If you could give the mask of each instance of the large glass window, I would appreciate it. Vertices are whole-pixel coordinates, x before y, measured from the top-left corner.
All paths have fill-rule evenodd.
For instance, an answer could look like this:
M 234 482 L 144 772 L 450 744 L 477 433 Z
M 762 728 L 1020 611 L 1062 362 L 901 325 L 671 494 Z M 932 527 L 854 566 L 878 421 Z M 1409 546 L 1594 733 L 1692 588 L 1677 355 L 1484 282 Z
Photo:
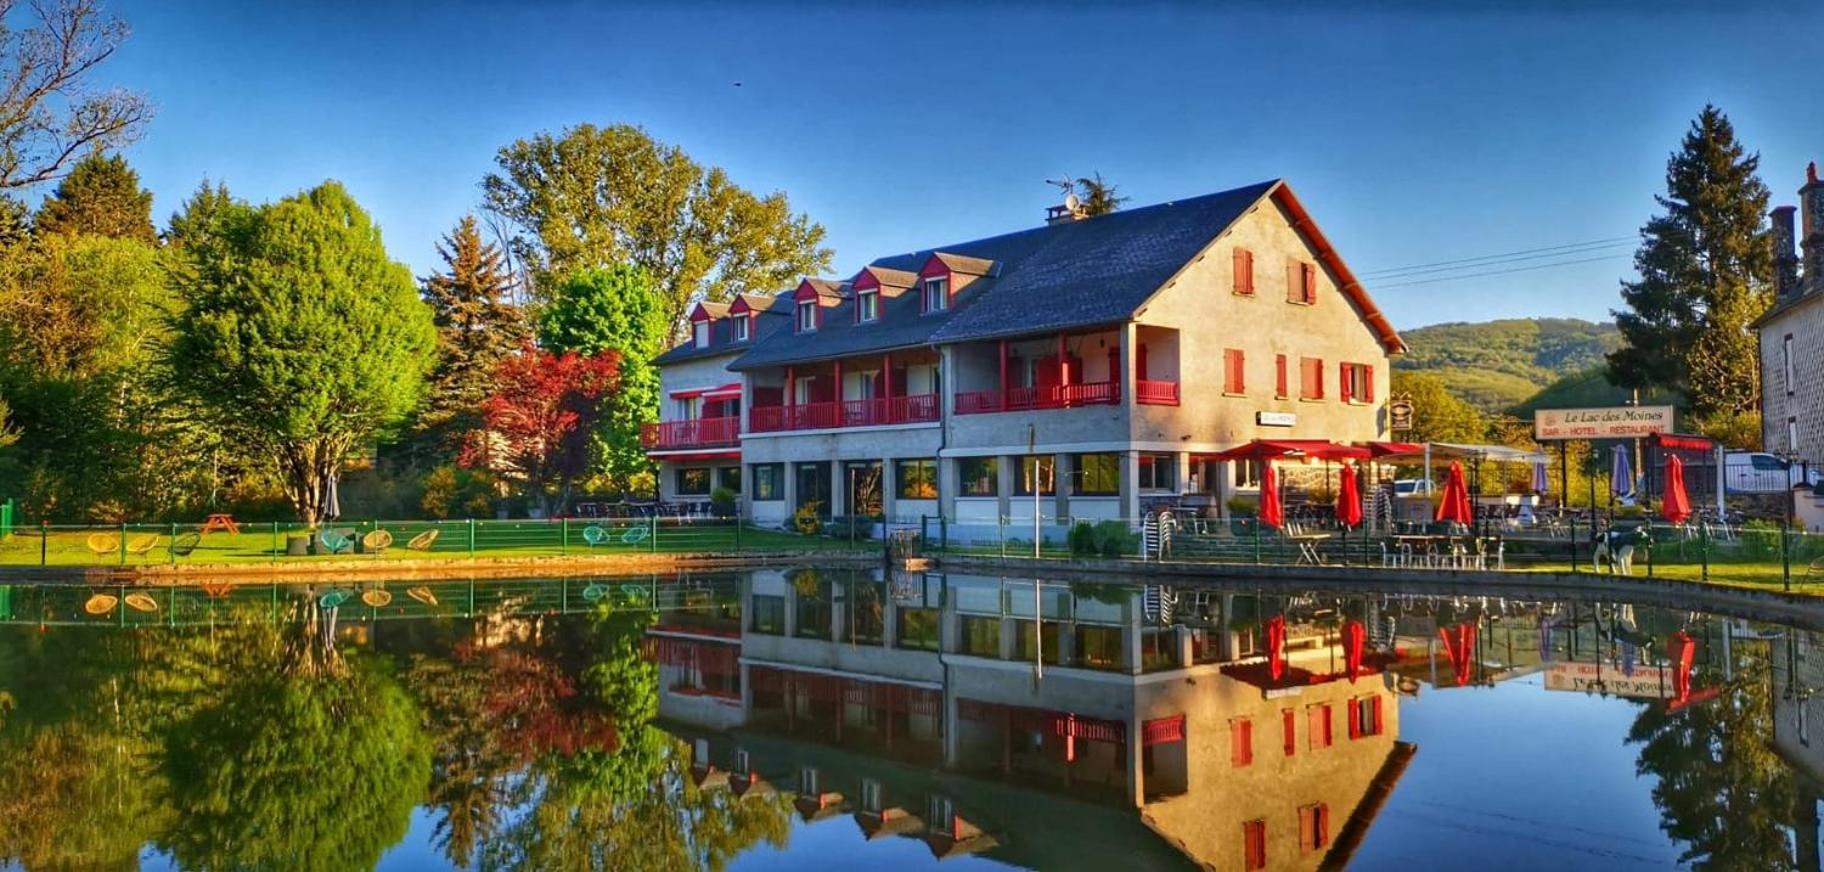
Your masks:
M 1019 466 L 1015 478 L 1016 483 L 1015 494 L 1029 496 L 1034 493 L 1034 476 L 1036 470 L 1038 493 L 1042 495 L 1051 495 L 1055 493 L 1055 457 L 1051 455 L 1030 455 L 1019 458 Z
M 998 495 L 998 457 L 977 457 L 958 460 L 961 491 L 963 496 L 980 496 L 990 497 Z
M 766 635 L 780 635 L 784 634 L 785 597 L 777 595 L 754 595 L 751 599 L 751 613 L 750 628 L 754 633 Z
M 741 490 L 742 482 L 741 470 L 739 466 L 731 466 L 718 469 L 718 486 L 738 494 Z
M 937 463 L 935 459 L 906 459 L 897 461 L 896 466 L 897 494 L 900 499 L 915 499 L 926 500 L 938 498 Z
M 708 495 L 711 489 L 711 480 L 710 469 L 703 467 L 690 467 L 676 470 L 676 494 L 683 496 L 693 496 Z
M 995 658 L 1000 657 L 1001 617 L 970 616 L 966 615 L 961 617 L 961 628 L 960 652 L 973 656 Z
M 882 592 L 882 583 L 867 579 L 856 579 L 849 584 L 847 593 L 849 617 L 847 631 L 848 640 L 856 644 L 880 645 L 884 640 L 884 596 Z
M 1093 496 L 1115 495 L 1119 493 L 1119 473 L 1121 456 L 1113 453 L 1075 454 L 1076 471 L 1073 491 L 1074 495 Z
M 784 499 L 784 470 L 783 463 L 751 464 L 753 487 L 752 499 L 759 501 L 776 501 Z
M 1144 490 L 1175 490 L 1177 485 L 1175 473 L 1175 455 L 1158 453 L 1142 453 L 1139 458 L 1139 487 Z
M 1064 625 L 1050 621 L 1044 622 L 1042 637 L 1035 639 L 1036 631 L 1032 620 L 1022 620 L 1017 622 L 1018 628 L 1015 643 L 1014 659 L 1031 663 L 1037 652 L 1035 648 L 1042 651 L 1043 662 L 1049 664 L 1059 664 L 1059 638 L 1064 629 Z
M 1118 627 L 1087 625 L 1077 625 L 1075 636 L 1075 653 L 1078 666 L 1091 669 L 1119 669 L 1122 664 L 1122 629 Z
M 934 608 L 901 608 L 897 614 L 896 646 L 900 648 L 930 651 L 936 651 L 939 647 L 939 610 Z

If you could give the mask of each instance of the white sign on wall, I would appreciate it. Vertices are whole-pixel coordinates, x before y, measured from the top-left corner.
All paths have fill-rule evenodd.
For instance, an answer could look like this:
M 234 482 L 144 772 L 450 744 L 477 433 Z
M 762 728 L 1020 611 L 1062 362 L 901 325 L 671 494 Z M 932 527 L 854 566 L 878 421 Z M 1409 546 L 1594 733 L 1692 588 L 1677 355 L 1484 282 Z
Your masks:
M 1256 418 L 1258 426 L 1279 427 L 1296 427 L 1296 413 L 1282 412 L 1257 411 Z
M 1591 663 L 1552 663 L 1545 670 L 1545 689 L 1551 691 L 1563 691 L 1606 694 L 1637 699 L 1669 699 L 1673 697 L 1673 677 L 1669 668 L 1638 665 L 1625 672 L 1617 665 L 1598 666 Z
M 1673 432 L 1673 406 L 1625 406 L 1621 407 L 1535 410 L 1535 438 L 1542 441 L 1639 438 L 1658 433 Z

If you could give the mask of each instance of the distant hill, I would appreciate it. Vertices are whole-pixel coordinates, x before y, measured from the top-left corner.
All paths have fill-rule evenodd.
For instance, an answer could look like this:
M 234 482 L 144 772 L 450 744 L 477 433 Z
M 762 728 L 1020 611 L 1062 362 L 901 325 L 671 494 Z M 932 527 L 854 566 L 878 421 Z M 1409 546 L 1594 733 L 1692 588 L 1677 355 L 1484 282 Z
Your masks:
M 1577 319 L 1540 318 L 1499 320 L 1479 323 L 1446 323 L 1400 331 L 1412 351 L 1394 360 L 1396 369 L 1430 373 L 1443 379 L 1455 395 L 1485 411 L 1494 412 L 1520 407 L 1530 412 L 1534 396 L 1549 388 L 1559 393 L 1548 404 L 1556 406 L 1573 404 L 1559 401 L 1561 395 L 1597 397 L 1600 388 L 1615 391 L 1600 375 L 1606 354 L 1622 345 L 1620 334 L 1613 324 L 1600 324 Z

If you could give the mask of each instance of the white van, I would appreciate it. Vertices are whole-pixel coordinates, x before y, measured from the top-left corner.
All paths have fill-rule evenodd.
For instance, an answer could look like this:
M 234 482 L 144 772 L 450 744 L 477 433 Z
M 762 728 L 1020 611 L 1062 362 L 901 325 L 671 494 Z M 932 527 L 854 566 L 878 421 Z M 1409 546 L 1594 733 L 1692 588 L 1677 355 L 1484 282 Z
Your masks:
M 1767 452 L 1728 452 L 1725 458 L 1725 485 L 1728 493 L 1777 493 L 1802 483 L 1815 486 L 1824 478 L 1824 474 L 1817 467 L 1802 463 L 1791 464 Z

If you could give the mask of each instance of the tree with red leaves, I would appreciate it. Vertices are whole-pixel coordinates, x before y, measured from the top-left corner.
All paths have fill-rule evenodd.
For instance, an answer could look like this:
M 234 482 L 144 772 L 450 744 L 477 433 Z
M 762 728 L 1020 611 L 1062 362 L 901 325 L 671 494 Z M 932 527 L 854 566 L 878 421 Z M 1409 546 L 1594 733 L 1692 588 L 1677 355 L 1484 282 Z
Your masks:
M 488 468 L 519 484 L 525 495 L 549 516 L 568 502 L 573 481 L 587 471 L 590 446 L 589 435 L 601 413 L 602 399 L 619 388 L 619 354 L 611 351 L 585 357 L 572 352 L 555 354 L 528 346 L 517 353 L 502 359 L 497 373 L 497 391 L 482 404 L 484 430 L 464 448 L 458 462 L 469 468 Z

